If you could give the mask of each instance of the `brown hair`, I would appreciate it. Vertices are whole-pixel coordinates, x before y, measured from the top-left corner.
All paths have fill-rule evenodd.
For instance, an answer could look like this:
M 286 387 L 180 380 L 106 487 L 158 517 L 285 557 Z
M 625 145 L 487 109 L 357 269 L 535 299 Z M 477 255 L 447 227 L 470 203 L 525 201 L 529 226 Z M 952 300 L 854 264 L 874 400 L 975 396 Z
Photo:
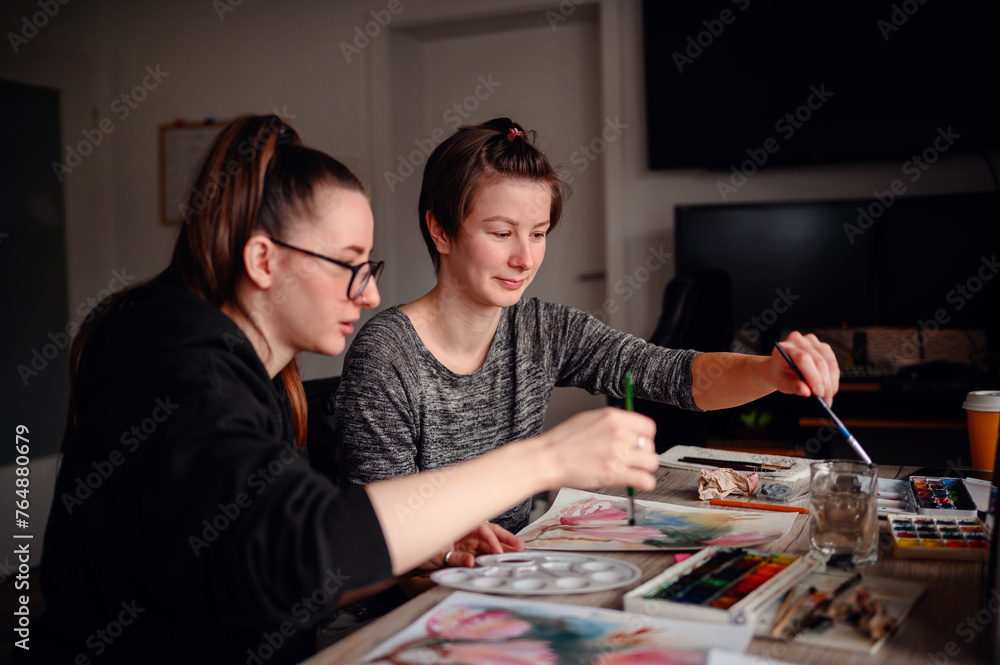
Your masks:
M 534 132 L 525 132 L 522 127 L 508 118 L 497 118 L 476 126 L 463 126 L 454 134 L 437 146 L 430 156 L 424 171 L 419 201 L 419 222 L 421 231 L 437 272 L 440 266 L 440 257 L 427 226 L 427 211 L 431 212 L 448 237 L 456 238 L 462 221 L 472 210 L 476 197 L 484 186 L 503 178 L 522 181 L 547 183 L 551 188 L 550 230 L 554 229 L 560 219 L 564 200 L 569 194 L 569 187 L 558 175 L 545 155 L 533 144 Z
M 353 173 L 337 160 L 317 150 L 303 147 L 296 132 L 278 115 L 256 116 L 245 115 L 228 123 L 214 140 L 181 210 L 184 220 L 167 272 L 188 290 L 216 306 L 231 305 L 236 307 L 256 329 L 256 323 L 236 298 L 237 286 L 246 272 L 242 249 L 255 232 L 282 239 L 290 220 L 310 211 L 317 191 L 326 184 L 364 193 L 363 185 Z M 293 361 L 279 372 L 290 400 L 296 440 L 301 447 L 305 443 L 307 418 L 306 399 L 297 363 Z M 85 337 L 89 330 L 82 329 L 74 342 L 70 358 L 71 388 Z M 76 419 L 71 389 L 70 424 Z M 87 328 L 93 329 L 96 319 Z

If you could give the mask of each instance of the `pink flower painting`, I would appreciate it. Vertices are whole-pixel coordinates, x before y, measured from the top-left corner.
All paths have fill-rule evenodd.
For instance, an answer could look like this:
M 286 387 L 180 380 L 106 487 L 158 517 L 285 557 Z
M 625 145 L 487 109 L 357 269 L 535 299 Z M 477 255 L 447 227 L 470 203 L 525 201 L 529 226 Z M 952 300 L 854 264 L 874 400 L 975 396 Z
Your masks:
M 665 649 L 661 647 L 642 647 L 611 652 L 604 654 L 594 661 L 592 665 L 703 665 L 705 659 L 704 654 L 687 651 Z
M 547 665 L 559 662 L 559 657 L 546 642 L 537 640 L 511 640 L 502 642 L 488 642 L 452 643 L 441 646 L 439 662 L 445 664 L 522 665 Z
M 713 544 L 744 545 L 762 544 L 781 537 L 792 525 L 796 515 L 787 513 L 769 513 L 690 508 L 671 504 L 637 501 L 635 525 L 628 525 L 626 499 L 572 490 L 563 488 L 557 497 L 551 509 L 539 520 L 525 528 L 518 535 L 530 549 L 597 550 L 671 550 L 699 549 Z
M 525 621 L 514 619 L 510 612 L 502 610 L 488 610 L 461 606 L 456 608 L 448 608 L 432 615 L 427 622 L 428 633 L 432 636 L 455 639 L 488 639 L 495 640 L 506 639 L 522 635 L 531 629 L 531 624 Z
M 372 665 L 704 665 L 710 648 L 744 651 L 752 636 L 753 626 L 710 625 L 637 615 L 606 609 L 483 595 L 459 591 L 454 593 L 374 651 L 362 663 Z

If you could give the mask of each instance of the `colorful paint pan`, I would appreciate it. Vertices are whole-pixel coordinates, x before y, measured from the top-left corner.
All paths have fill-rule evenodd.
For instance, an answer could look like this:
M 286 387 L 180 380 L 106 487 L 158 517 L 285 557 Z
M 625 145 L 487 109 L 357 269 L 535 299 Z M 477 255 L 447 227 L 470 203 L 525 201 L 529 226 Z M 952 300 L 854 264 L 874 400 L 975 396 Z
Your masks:
M 989 553 L 989 535 L 981 522 L 977 519 L 963 519 L 959 520 L 943 518 L 936 519 L 927 517 L 913 518 L 901 515 L 888 515 L 888 526 L 894 540 L 896 558 L 911 558 L 986 561 Z
M 693 571 L 648 593 L 645 597 L 669 600 L 675 602 L 707 606 L 722 609 L 728 609 L 748 596 L 796 560 L 798 555 L 762 552 L 737 548 L 721 552 Z
M 682 563 L 677 564 L 625 595 L 624 602 L 625 609 L 651 615 L 720 622 L 739 623 L 752 620 L 753 615 L 805 574 L 817 563 L 815 559 L 794 554 L 749 549 L 712 546 L 701 551 Z
M 957 518 L 977 518 L 977 508 L 962 479 L 945 477 L 920 477 L 914 476 L 909 479 L 910 490 L 915 502 L 917 510 L 920 514 L 952 519 Z

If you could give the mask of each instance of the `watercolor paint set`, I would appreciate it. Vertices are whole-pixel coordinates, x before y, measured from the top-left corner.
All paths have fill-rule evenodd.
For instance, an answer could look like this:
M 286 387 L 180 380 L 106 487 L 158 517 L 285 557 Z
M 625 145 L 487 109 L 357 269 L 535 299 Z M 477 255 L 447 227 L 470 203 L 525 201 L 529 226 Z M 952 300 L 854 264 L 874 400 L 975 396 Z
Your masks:
M 888 517 L 889 527 L 894 543 L 895 557 L 903 559 L 931 559 L 981 561 L 988 561 L 991 536 L 978 518 L 946 518 L 926 516 L 914 516 L 892 515 Z
M 768 605 L 775 597 L 788 589 L 820 562 L 810 556 L 733 547 L 711 546 L 675 565 L 624 595 L 624 610 L 650 615 L 724 623 L 747 623 L 755 620 L 756 613 Z
M 632 563 L 608 557 L 579 553 L 535 552 L 511 552 L 502 554 L 482 555 L 476 558 L 477 568 L 446 568 L 431 573 L 431 579 L 436 583 L 461 590 L 514 595 L 538 595 L 584 593 L 608 590 L 635 583 L 641 576 L 641 569 Z
M 918 512 L 922 515 L 939 516 L 949 518 L 977 518 L 977 508 L 963 480 L 959 478 L 910 476 L 909 484 Z
M 945 517 L 950 518 L 977 518 L 977 505 L 965 481 L 961 478 L 914 476 L 906 480 L 887 479 L 879 478 L 877 486 L 877 507 L 879 516 L 886 516 L 892 514 L 907 514 Z

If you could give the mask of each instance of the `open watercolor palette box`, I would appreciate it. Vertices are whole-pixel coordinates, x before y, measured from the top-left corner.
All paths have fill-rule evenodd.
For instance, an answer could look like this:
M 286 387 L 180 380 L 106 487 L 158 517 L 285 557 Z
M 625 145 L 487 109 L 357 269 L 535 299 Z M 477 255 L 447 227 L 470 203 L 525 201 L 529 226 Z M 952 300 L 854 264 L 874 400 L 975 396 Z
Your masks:
M 983 524 L 978 518 L 948 518 L 921 516 L 890 515 L 888 519 L 897 558 L 987 561 L 990 549 L 990 536 Z
M 917 509 L 920 514 L 953 518 L 960 518 L 964 517 L 973 518 L 977 517 L 977 507 L 968 490 L 964 481 L 959 478 L 911 476 L 909 480 L 910 490 L 914 498 Z
M 756 614 L 821 562 L 817 559 L 803 555 L 730 547 L 710 546 L 624 595 L 624 610 L 648 615 L 723 623 L 752 623 Z
M 977 518 L 977 505 L 964 481 L 960 478 L 913 476 L 908 481 L 879 478 L 877 489 L 877 503 L 879 515 L 898 514 L 914 514 L 952 518 Z

